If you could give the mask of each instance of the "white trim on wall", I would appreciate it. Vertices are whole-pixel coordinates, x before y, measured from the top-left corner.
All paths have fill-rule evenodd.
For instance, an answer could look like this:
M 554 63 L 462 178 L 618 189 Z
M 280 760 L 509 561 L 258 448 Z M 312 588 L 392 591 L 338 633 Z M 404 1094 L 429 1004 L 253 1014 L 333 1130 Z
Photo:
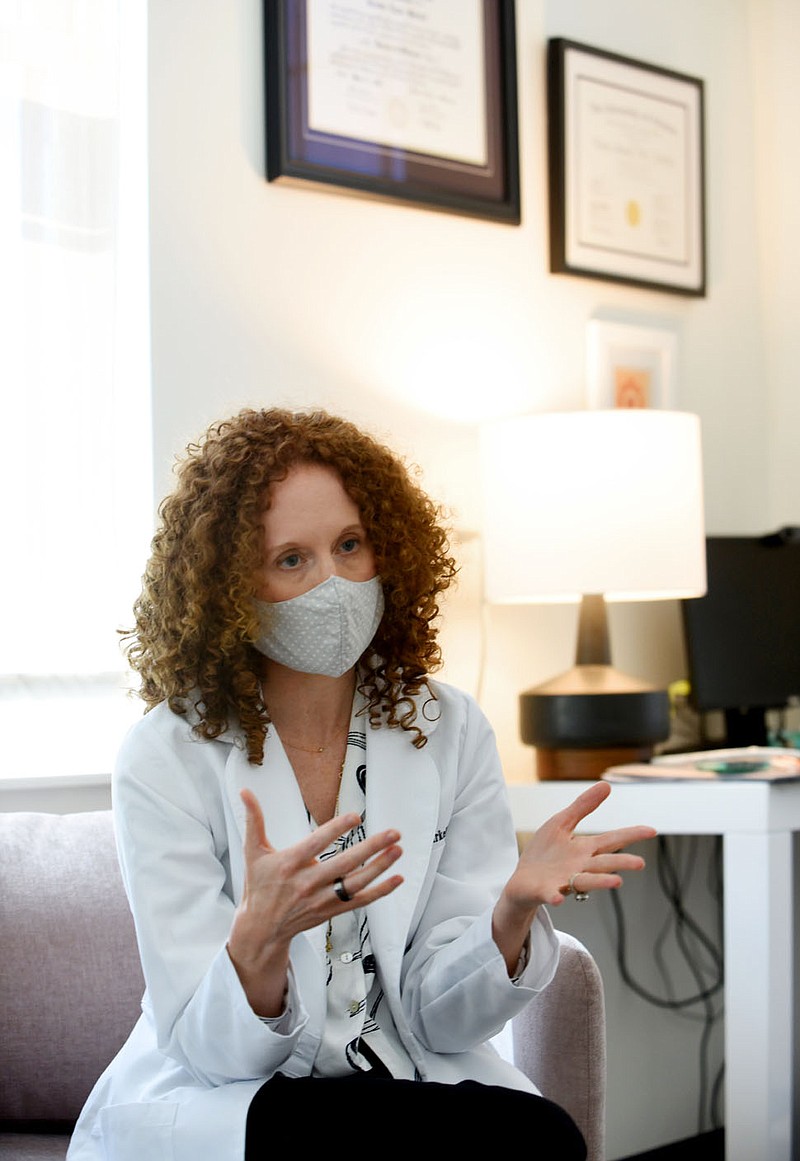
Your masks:
M 109 773 L 83 776 L 55 776 L 47 778 L 21 778 L 0 780 L 0 812 L 28 811 L 61 814 L 111 809 L 111 778 Z

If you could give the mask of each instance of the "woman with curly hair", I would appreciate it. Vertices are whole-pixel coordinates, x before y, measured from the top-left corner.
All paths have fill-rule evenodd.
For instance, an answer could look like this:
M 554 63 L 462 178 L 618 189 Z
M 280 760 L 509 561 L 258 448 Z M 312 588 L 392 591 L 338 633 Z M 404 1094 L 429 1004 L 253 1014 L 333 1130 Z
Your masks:
M 141 1020 L 90 1096 L 70 1145 L 70 1161 L 253 1161 L 316 1132 L 318 1149 L 334 1139 L 355 1148 L 384 1139 L 389 1117 L 431 1115 L 448 1145 L 471 1144 L 475 1113 L 538 1145 L 536 1156 L 583 1159 L 586 1146 L 572 1121 L 486 1043 L 553 977 L 559 946 L 544 905 L 621 883 L 618 872 L 644 863 L 619 849 L 654 832 L 641 826 L 590 837 L 572 833 L 609 791 L 600 783 L 541 828 L 518 859 L 492 730 L 472 699 L 430 677 L 441 662 L 435 627 L 439 599 L 457 573 L 438 511 L 394 453 L 341 418 L 274 409 L 244 412 L 211 428 L 181 464 L 176 491 L 163 502 L 127 652 L 149 711 L 125 739 L 113 779 L 114 807 L 121 866 L 136 925 L 146 987 Z

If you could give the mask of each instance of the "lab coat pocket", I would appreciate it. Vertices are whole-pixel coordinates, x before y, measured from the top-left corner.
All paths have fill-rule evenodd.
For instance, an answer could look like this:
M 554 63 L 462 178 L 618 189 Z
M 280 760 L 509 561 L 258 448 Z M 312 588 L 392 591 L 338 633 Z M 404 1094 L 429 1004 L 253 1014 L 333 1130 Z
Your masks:
M 130 1104 L 112 1105 L 101 1110 L 99 1121 L 105 1161 L 167 1161 L 171 1161 L 173 1154 L 173 1127 L 179 1105 L 164 1101 Z

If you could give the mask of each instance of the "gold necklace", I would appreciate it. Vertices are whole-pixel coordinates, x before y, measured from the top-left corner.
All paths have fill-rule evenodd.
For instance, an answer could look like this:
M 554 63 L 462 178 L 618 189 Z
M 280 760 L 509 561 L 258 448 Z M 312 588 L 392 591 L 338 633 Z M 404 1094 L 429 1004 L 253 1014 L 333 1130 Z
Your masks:
M 282 738 L 283 746 L 302 752 L 312 754 L 321 754 L 327 749 L 330 743 L 320 746 L 312 748 L 304 747 L 294 743 L 290 742 L 286 739 Z
M 335 730 L 331 738 L 324 744 L 311 748 L 297 744 L 288 740 L 278 731 L 282 742 L 285 747 L 302 752 L 312 754 L 321 754 L 331 747 L 335 740 L 340 739 L 342 731 L 345 729 L 350 719 L 349 714 L 347 720 L 342 722 Z

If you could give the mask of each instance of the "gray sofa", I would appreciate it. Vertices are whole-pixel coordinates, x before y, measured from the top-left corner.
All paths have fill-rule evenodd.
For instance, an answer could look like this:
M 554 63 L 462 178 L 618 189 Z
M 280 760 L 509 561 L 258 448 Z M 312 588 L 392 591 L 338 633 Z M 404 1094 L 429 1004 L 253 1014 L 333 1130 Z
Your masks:
M 94 1081 L 124 1041 L 137 1018 L 143 986 L 132 924 L 117 865 L 110 812 L 103 811 L 72 814 L 0 813 L 0 1157 L 12 1161 L 47 1161 L 64 1158 L 71 1128 Z M 561 961 L 555 981 L 513 1023 L 515 1061 L 547 1095 L 568 1109 L 588 1139 L 590 1161 L 602 1161 L 605 1089 L 605 1026 L 602 986 L 597 968 L 587 950 L 571 937 L 562 934 Z

